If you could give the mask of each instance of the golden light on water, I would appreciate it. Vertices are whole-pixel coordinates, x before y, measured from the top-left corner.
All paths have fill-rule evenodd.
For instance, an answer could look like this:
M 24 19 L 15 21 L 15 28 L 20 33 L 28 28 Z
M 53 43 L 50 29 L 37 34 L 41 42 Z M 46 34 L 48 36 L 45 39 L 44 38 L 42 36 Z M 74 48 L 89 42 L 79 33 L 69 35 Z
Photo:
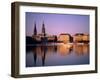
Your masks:
M 89 53 L 89 44 L 82 44 L 84 45 L 80 44 L 82 45 L 78 44 L 80 45 L 73 45 L 73 49 L 78 56 L 81 55 L 83 55 Z
M 63 56 L 68 55 L 70 54 L 72 50 L 74 51 L 76 55 L 80 56 L 81 55 L 88 54 L 89 52 L 89 44 L 67 44 L 61 43 L 60 45 L 54 46 L 38 46 L 34 48 L 33 47 L 33 52 L 40 56 L 43 56 L 41 55 L 46 54 L 46 56 L 48 56 L 52 55 L 52 54 L 57 52 L 58 53 Z
M 57 48 L 59 53 L 64 56 L 64 55 L 68 55 L 70 52 L 70 50 L 71 46 L 66 44 L 61 44 L 63 45 L 59 45 L 58 48 Z

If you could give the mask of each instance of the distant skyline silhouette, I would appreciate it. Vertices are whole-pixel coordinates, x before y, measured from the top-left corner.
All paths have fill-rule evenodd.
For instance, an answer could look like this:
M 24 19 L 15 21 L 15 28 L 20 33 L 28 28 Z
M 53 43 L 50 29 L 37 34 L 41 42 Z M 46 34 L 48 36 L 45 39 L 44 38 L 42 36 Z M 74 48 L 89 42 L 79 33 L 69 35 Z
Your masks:
M 85 33 L 89 34 L 89 24 L 90 20 L 89 19 L 89 15 L 84 15 L 68 14 L 56 14 L 44 13 L 40 13 L 26 12 L 26 36 L 32 36 L 33 34 L 34 28 L 36 23 L 37 33 L 42 33 L 42 24 L 44 23 L 46 31 L 47 34 L 52 35 L 57 35 L 57 36 L 62 33 L 68 33 L 72 35 L 76 34 L 77 33 Z

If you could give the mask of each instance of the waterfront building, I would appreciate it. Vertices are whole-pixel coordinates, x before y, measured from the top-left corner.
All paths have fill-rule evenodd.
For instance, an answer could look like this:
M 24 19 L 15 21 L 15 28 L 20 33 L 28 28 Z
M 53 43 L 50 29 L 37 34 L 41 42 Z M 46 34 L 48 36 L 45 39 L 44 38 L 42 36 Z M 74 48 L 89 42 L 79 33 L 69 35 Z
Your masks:
M 83 42 L 89 42 L 89 34 L 84 34 L 83 37 Z
M 84 33 L 83 35 L 83 33 L 78 33 L 73 36 L 73 41 L 76 42 L 82 42 L 83 38 Z
M 59 41 L 64 43 L 68 43 L 71 42 L 71 38 L 70 34 L 64 33 L 63 33 L 59 35 L 58 40 Z
M 78 33 L 73 36 L 73 41 L 77 43 L 80 42 L 80 43 L 85 42 L 89 42 L 89 34 Z

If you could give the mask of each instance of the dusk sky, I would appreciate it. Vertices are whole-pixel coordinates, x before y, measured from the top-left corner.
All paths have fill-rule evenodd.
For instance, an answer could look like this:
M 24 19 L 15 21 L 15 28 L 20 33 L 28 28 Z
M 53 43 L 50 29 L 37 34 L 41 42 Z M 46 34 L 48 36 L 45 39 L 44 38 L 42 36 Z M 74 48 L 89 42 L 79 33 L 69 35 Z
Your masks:
M 67 14 L 54 14 L 42 13 L 38 13 L 26 12 L 26 35 L 28 36 L 32 36 L 35 22 L 36 22 L 36 24 L 37 32 L 40 33 L 42 32 L 42 25 L 44 21 L 46 32 L 47 34 L 52 35 L 58 35 L 62 33 L 68 33 L 72 35 L 76 34 L 77 33 L 88 33 L 89 35 L 89 15 L 83 15 Z

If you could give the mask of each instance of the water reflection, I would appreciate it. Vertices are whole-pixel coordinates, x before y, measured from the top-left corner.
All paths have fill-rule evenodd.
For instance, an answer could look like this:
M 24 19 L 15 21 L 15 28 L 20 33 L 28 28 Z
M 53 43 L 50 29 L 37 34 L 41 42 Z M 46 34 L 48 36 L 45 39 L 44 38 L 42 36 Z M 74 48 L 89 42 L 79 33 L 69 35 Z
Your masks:
M 89 45 L 85 44 L 83 45 L 73 45 L 73 51 L 75 51 L 75 52 L 78 56 L 86 54 L 90 53 L 89 52 Z
M 29 47 L 28 45 L 26 48 L 26 67 L 30 67 L 41 66 L 54 66 L 58 65 L 56 66 L 61 65 L 70 65 L 85 64 L 89 64 L 89 44 L 57 44 L 53 45 L 37 45 Z
M 58 45 L 57 50 L 59 51 L 57 52 L 61 54 L 59 55 L 66 56 L 64 55 L 69 55 L 71 53 L 72 49 L 72 45 L 64 44 L 60 45 Z

